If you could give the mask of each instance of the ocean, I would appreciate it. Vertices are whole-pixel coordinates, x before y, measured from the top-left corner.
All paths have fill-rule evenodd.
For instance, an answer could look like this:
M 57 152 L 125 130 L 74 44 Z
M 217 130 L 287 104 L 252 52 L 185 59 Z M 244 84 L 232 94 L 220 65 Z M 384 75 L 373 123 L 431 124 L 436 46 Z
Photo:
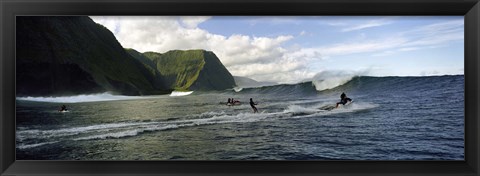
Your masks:
M 175 92 L 170 95 L 140 96 L 120 96 L 107 93 L 66 97 L 16 97 L 16 160 L 464 160 L 464 75 L 448 76 L 402 77 L 378 77 L 358 76 L 344 80 L 329 81 L 321 80 L 290 85 L 280 85 L 256 88 L 238 88 L 222 91 Z M 339 101 L 342 91 L 355 101 L 349 105 L 330 110 L 325 110 Z M 242 101 L 241 105 L 233 106 L 225 106 L 228 97 Z M 260 113 L 254 113 L 248 102 L 252 97 Z M 60 105 L 67 105 L 69 112 L 58 112 Z M 339 84 L 329 89 L 330 84 Z

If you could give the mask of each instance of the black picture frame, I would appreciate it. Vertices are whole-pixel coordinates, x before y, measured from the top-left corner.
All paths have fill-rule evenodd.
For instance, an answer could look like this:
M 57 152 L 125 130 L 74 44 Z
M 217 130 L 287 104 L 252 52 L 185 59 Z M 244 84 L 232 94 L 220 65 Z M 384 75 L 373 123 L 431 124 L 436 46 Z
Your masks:
M 1 102 L 0 111 L 0 171 L 1 175 L 149 175 L 333 175 L 449 175 L 478 176 L 480 172 L 479 108 L 479 93 L 480 25 L 480 5 L 479 0 L 227 0 L 104 0 L 100 1 L 92 0 L 0 0 L 0 41 L 0 98 Z M 459 161 L 15 161 L 15 17 L 20 15 L 278 15 L 282 16 L 287 15 L 463 15 L 465 20 L 465 161 Z

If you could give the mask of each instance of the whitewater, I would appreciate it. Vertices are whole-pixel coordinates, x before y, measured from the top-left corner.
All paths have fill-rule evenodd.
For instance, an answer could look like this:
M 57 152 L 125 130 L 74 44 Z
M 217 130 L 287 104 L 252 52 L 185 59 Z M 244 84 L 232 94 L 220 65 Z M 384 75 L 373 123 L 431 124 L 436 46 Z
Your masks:
M 396 77 L 371 77 L 342 75 L 335 80 L 328 80 L 318 77 L 314 81 L 288 85 L 282 85 L 254 88 L 237 88 L 230 90 L 216 91 L 174 92 L 169 95 L 147 96 L 124 96 L 107 93 L 61 97 L 17 97 L 17 110 L 16 155 L 19 160 L 231 160 L 464 160 L 464 76 Z M 343 91 L 354 100 L 353 104 L 326 111 L 325 107 L 334 106 Z M 240 106 L 225 106 L 228 97 L 242 101 Z M 258 104 L 259 113 L 254 113 L 248 103 L 249 97 Z M 70 112 L 58 113 L 58 108 L 65 103 Z

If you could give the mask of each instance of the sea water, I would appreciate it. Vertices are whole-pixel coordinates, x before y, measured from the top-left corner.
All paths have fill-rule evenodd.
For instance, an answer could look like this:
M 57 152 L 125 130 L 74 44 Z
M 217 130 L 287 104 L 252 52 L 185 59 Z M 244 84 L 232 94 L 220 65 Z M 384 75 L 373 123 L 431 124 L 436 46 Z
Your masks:
M 331 89 L 317 90 L 323 82 L 318 81 L 287 85 L 202 92 L 182 92 L 169 95 L 143 96 L 115 96 L 107 93 L 66 97 L 17 97 L 16 106 L 16 156 L 18 160 L 464 160 L 464 75 L 451 76 L 409 77 L 354 77 L 344 84 Z M 328 106 L 334 106 L 343 91 L 355 101 L 350 105 L 337 108 L 330 111 L 322 109 Z M 243 103 L 236 106 L 226 106 L 227 98 L 235 98 Z M 259 113 L 254 113 L 249 104 L 250 97 L 256 103 Z M 67 105 L 69 112 L 58 112 L 60 105 Z

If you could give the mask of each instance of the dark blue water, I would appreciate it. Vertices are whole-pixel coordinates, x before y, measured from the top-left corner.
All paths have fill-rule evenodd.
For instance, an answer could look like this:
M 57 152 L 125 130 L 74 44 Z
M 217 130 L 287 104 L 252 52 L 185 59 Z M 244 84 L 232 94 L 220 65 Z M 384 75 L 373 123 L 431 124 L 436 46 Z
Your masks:
M 310 82 L 293 85 L 285 85 L 257 88 L 245 88 L 241 91 L 197 92 L 184 96 L 170 96 L 124 97 L 105 94 L 86 96 L 47 98 L 18 98 L 17 103 L 17 159 L 82 160 L 167 160 L 171 159 L 188 160 L 464 160 L 464 75 L 455 76 L 411 77 L 355 77 L 343 85 L 327 90 L 315 90 L 320 85 L 315 85 Z M 355 100 L 353 104 L 329 111 L 323 108 L 336 104 L 342 91 Z M 226 106 L 222 103 L 228 98 L 236 98 L 243 102 L 238 106 Z M 260 113 L 254 114 L 248 103 L 248 98 L 254 98 Z M 64 103 L 71 108 L 71 112 L 61 113 L 55 110 Z M 94 101 L 106 99 L 117 99 L 112 101 Z

